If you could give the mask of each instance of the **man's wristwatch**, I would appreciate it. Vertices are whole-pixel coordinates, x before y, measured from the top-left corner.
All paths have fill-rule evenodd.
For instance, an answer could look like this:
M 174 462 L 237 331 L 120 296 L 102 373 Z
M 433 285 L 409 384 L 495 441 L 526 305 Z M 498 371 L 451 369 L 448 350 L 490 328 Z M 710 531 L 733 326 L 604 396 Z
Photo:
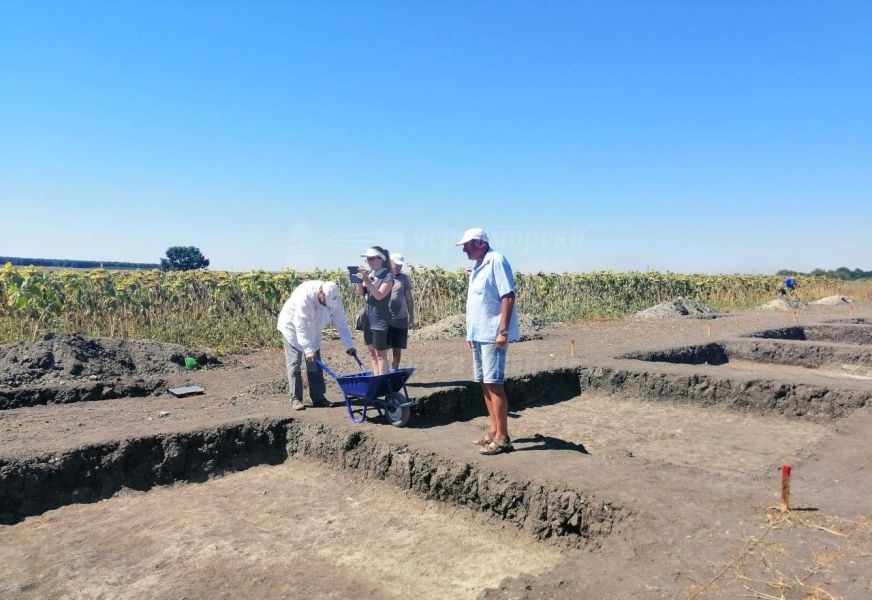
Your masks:
M 497 333 L 497 335 L 501 335 L 506 336 L 508 335 L 508 330 L 506 329 L 499 329 Z

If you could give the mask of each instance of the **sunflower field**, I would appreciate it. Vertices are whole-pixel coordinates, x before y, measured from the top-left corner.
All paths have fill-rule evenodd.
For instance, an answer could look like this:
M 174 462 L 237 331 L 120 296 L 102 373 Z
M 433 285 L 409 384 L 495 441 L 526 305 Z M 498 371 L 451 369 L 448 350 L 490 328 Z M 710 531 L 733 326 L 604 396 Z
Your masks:
M 161 271 L 49 270 L 36 267 L 14 267 L 8 264 L 0 269 L 0 343 L 37 339 L 46 332 L 79 332 L 92 336 L 107 336 L 175 342 L 227 352 L 280 344 L 275 322 L 282 304 L 300 282 L 311 279 L 338 281 L 350 323 L 363 305 L 344 271 L 282 272 Z M 549 321 L 618 318 L 680 295 L 720 309 L 749 308 L 774 298 L 783 278 L 764 275 L 688 275 L 656 272 L 594 273 L 516 273 L 517 310 Z M 418 325 L 425 325 L 464 311 L 468 272 L 414 267 L 407 270 L 412 280 Z M 844 292 L 845 282 L 825 277 L 803 277 L 797 296 L 806 301 Z

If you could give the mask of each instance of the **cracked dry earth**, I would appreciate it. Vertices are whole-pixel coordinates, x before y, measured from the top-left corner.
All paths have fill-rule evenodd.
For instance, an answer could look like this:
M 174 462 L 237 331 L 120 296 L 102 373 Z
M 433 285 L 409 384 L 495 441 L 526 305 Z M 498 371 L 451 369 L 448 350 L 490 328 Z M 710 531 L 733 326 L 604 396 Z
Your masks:
M 480 392 L 469 384 L 469 357 L 462 340 L 417 341 L 404 358 L 416 370 L 408 385 L 414 413 L 407 428 L 394 428 L 376 418 L 360 425 L 350 423 L 336 385 L 329 389 L 334 408 L 290 411 L 281 353 L 273 350 L 231 358 L 194 373 L 171 367 L 160 371 L 161 385 L 139 397 L 105 398 L 79 394 L 73 402 L 12 406 L 0 412 L 0 598 L 800 598 L 872 598 L 872 382 L 862 376 L 869 367 L 867 330 L 872 304 L 813 308 L 798 316 L 750 310 L 709 320 L 617 321 L 579 324 L 542 331 L 542 338 L 513 345 L 509 355 L 510 426 L 517 452 L 481 458 L 470 443 L 484 428 Z M 781 464 L 792 464 L 791 512 L 778 512 Z M 354 370 L 333 341 L 324 350 L 327 363 L 346 373 Z M 185 383 L 203 386 L 205 395 L 173 399 L 164 389 Z M 135 372 L 108 382 L 118 391 Z M 775 331 L 765 339 L 745 336 Z

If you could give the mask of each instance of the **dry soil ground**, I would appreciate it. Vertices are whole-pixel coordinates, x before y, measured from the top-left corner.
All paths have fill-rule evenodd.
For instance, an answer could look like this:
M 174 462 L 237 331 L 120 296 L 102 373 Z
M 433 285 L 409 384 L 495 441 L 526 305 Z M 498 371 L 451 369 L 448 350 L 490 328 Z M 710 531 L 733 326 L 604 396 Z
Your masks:
M 543 333 L 543 339 L 515 344 L 509 354 L 511 429 L 517 452 L 481 458 L 470 443 L 484 428 L 477 389 L 467 389 L 469 357 L 462 340 L 417 341 L 405 358 L 418 369 L 409 384 L 417 409 L 406 429 L 375 421 L 351 424 L 334 386 L 330 392 L 336 407 L 293 412 L 288 406 L 282 354 L 272 351 L 225 360 L 225 365 L 191 373 L 169 368 L 159 389 L 190 382 L 206 388 L 206 395 L 178 399 L 165 395 L 18 407 L 0 411 L 0 538 L 0 597 L 21 598 L 742 598 L 872 598 L 872 381 L 862 332 L 852 343 L 791 341 L 762 346 L 760 360 L 695 365 L 620 359 L 624 353 L 703 345 L 766 329 L 786 329 L 836 319 L 872 319 L 872 305 L 782 313 L 746 312 L 711 320 L 617 321 L 561 327 Z M 795 353 L 814 346 L 814 356 L 856 356 L 856 364 L 806 367 L 764 361 L 785 356 L 782 345 Z M 791 512 L 778 512 L 780 467 L 793 465 Z M 333 341 L 325 347 L 326 362 L 346 372 L 353 368 Z M 127 388 L 124 373 L 111 381 L 118 390 Z M 234 452 L 254 456 L 249 462 L 233 462 Z M 56 388 L 83 384 L 59 379 L 50 384 Z M 212 458 L 195 453 L 212 443 Z M 714 381 L 729 381 L 728 395 Z

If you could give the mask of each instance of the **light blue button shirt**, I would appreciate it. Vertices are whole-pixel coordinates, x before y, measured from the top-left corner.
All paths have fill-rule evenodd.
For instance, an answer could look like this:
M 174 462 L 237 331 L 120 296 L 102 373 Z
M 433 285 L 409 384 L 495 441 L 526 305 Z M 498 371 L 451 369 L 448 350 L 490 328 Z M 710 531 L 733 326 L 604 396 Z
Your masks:
M 466 312 L 467 341 L 494 343 L 500 323 L 501 301 L 503 296 L 515 291 L 515 287 L 512 269 L 506 258 L 495 250 L 490 250 L 472 270 L 469 281 Z M 517 307 L 512 311 L 508 328 L 508 341 L 516 341 L 521 338 L 517 315 Z

